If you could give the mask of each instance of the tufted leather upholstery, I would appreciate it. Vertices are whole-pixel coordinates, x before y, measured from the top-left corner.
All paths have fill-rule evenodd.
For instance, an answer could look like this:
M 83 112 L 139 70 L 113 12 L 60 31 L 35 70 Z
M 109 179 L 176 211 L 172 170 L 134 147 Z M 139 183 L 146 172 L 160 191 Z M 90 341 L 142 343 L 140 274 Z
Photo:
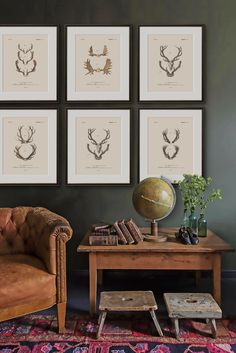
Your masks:
M 62 313 L 57 316 L 62 318 L 61 323 L 59 321 L 59 329 L 63 330 L 63 324 L 65 309 L 62 305 L 66 304 L 66 258 L 65 243 L 72 237 L 72 229 L 66 219 L 44 208 L 38 207 L 18 207 L 14 208 L 0 208 L 0 280 L 1 284 L 0 289 L 0 321 L 34 311 L 43 309 L 57 303 L 59 308 L 63 308 Z

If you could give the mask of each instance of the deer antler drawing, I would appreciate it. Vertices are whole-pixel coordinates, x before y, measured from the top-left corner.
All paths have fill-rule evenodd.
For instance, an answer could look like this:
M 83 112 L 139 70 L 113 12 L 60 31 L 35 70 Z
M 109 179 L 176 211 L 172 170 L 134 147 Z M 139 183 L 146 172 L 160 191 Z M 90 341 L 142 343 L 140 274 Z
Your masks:
M 106 60 L 105 64 L 103 68 L 96 68 L 95 70 L 91 64 L 90 59 L 87 59 L 85 63 L 84 61 L 84 67 L 88 72 L 84 75 L 93 75 L 94 73 L 103 72 L 103 74 L 107 75 L 111 75 L 112 63 L 111 59 L 106 59 Z
M 37 148 L 35 144 L 31 144 L 32 151 L 28 156 L 24 157 L 21 153 L 21 151 L 20 151 L 22 146 L 15 146 L 14 152 L 17 158 L 21 159 L 25 161 L 31 160 L 34 156 L 36 154 L 36 150 Z
M 103 145 L 107 143 L 107 142 L 110 138 L 110 130 L 108 129 L 106 130 L 105 128 L 104 130 L 106 134 L 105 138 L 98 142 L 94 139 L 92 135 L 96 129 L 88 129 L 88 138 L 90 141 L 95 147 L 96 148 L 92 150 L 89 143 L 87 144 L 87 148 L 90 153 L 93 154 L 96 160 L 101 160 L 103 155 L 109 150 L 110 144 L 107 144 L 105 148 L 103 150 L 102 147 Z
M 88 71 L 86 74 L 86 75 L 90 74 L 88 75 L 93 75 L 95 70 L 93 68 L 90 62 L 90 58 L 89 60 L 88 58 L 84 64 L 84 68 Z
M 163 139 L 168 145 L 164 145 L 162 148 L 163 152 L 165 157 L 170 160 L 174 159 L 177 155 L 179 151 L 179 146 L 175 145 L 174 143 L 178 140 L 180 136 L 180 132 L 179 129 L 174 129 L 175 134 L 174 137 L 175 138 L 170 139 L 170 133 L 168 136 L 168 129 L 164 129 L 162 133 Z
M 18 127 L 17 135 L 17 139 L 20 143 L 20 145 L 16 146 L 15 147 L 14 152 L 17 158 L 21 159 L 22 160 L 27 161 L 32 159 L 36 153 L 37 147 L 33 142 L 33 135 L 34 135 L 36 131 L 33 126 L 28 126 L 28 128 L 24 130 L 23 130 L 25 126 L 22 125 Z M 24 135 L 23 131 L 26 133 Z M 23 146 L 25 146 L 24 148 L 23 150 Z
M 103 71 L 103 74 L 110 75 L 111 73 L 112 66 L 112 62 L 111 59 L 107 59 L 104 67 L 102 71 Z
M 28 75 L 36 70 L 37 63 L 36 60 L 32 59 L 34 58 L 33 44 L 30 44 L 30 46 L 28 48 L 25 44 L 22 48 L 19 43 L 18 45 L 18 49 L 17 56 L 18 59 L 15 61 L 16 69 L 17 71 L 23 74 L 23 76 L 28 76 Z
M 90 46 L 89 51 L 89 56 L 96 57 L 107 56 L 108 54 L 108 49 L 106 45 L 104 45 L 102 53 L 97 53 L 99 54 L 94 53 L 93 48 L 93 46 Z
M 174 143 L 179 139 L 180 133 L 179 129 L 175 129 L 175 136 L 173 140 L 171 142 L 168 136 L 168 129 L 165 129 L 162 133 L 164 141 L 170 144 L 173 143 Z
M 21 142 L 23 144 L 27 143 L 31 143 L 33 140 L 33 136 L 35 132 L 35 130 L 33 126 L 29 126 L 27 130 L 27 136 L 25 139 L 22 135 L 22 130 L 24 127 L 23 125 L 18 127 L 17 138 L 18 136 L 17 140 Z
M 181 67 L 182 61 L 178 61 L 182 55 L 182 47 L 177 47 L 176 45 L 177 51 L 178 49 L 177 55 L 175 55 L 172 59 L 168 58 L 165 54 L 165 50 L 166 50 L 168 46 L 160 46 L 160 55 L 162 58 L 164 62 L 166 62 L 167 65 L 164 67 L 161 60 L 159 61 L 159 65 L 162 70 L 165 71 L 168 77 L 173 77 L 175 72 Z M 174 66 L 174 65 L 177 60 L 178 62 L 177 66 Z

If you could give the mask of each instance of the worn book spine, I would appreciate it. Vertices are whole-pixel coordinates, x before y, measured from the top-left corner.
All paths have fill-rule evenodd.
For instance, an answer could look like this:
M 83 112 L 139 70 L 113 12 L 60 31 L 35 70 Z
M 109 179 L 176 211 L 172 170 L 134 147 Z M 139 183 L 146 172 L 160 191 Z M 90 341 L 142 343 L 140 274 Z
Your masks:
M 89 238 L 89 245 L 94 245 L 107 246 L 111 245 L 110 246 L 118 245 L 118 236 L 116 235 L 104 235 L 106 236 L 98 235 L 90 235 Z
M 114 228 L 117 233 L 118 237 L 119 243 L 124 245 L 127 244 L 127 241 L 124 235 L 119 226 L 117 220 L 113 225 Z
M 134 240 L 128 229 L 125 224 L 125 222 L 126 221 L 122 220 L 118 222 L 118 224 L 120 228 L 128 243 L 129 244 L 133 244 L 134 242 Z
M 143 236 L 139 228 L 133 220 L 134 219 L 127 219 L 129 220 L 125 221 L 125 224 L 133 238 L 134 238 L 135 242 L 135 243 L 139 243 L 139 242 L 143 241 Z
M 93 235 L 110 235 L 110 229 L 106 228 L 108 229 L 100 229 L 92 230 L 91 233 Z

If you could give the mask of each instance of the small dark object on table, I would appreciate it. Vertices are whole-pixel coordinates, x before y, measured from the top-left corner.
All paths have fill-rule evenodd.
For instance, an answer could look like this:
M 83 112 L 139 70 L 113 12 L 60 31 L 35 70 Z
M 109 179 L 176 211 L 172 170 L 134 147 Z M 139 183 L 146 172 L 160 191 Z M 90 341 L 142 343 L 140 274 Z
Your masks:
M 174 234 L 176 235 L 176 239 L 182 243 L 188 245 L 196 245 L 199 243 L 199 239 L 196 233 L 194 233 L 192 229 L 189 227 L 187 227 L 181 226 L 178 232 L 178 233 Z

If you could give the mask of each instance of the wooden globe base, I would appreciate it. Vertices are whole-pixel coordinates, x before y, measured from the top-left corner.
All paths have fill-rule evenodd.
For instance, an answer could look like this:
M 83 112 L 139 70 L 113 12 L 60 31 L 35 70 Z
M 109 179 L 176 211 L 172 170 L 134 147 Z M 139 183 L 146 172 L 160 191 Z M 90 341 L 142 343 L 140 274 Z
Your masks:
M 158 232 L 158 224 L 155 220 L 151 222 L 151 234 L 144 234 L 144 239 L 145 241 L 154 242 L 166 242 L 168 237 L 165 235 L 159 235 Z

